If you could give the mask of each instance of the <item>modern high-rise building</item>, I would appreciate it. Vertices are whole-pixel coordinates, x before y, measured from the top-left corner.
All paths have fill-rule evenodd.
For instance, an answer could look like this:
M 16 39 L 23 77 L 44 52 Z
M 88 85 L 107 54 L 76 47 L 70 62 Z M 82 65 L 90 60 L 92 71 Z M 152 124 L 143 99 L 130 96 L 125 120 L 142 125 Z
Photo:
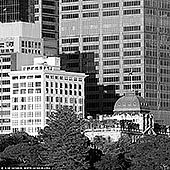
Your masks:
M 11 70 L 15 71 L 16 70 L 21 70 L 21 66 L 33 64 L 34 62 L 34 58 L 35 56 L 39 56 L 43 54 L 43 42 L 40 36 L 39 26 L 38 25 L 33 23 L 17 22 L 13 22 L 11 23 L 0 23 L 0 134 L 4 134 L 9 133 L 11 132 L 10 123 L 10 104 L 11 106 L 10 99 L 10 79 L 9 74 Z
M 4 23 L 7 22 L 14 22 L 18 21 L 27 22 L 34 22 L 34 0 L 1 0 L 0 3 L 0 22 Z
M 40 24 L 41 34 L 42 39 L 43 37 L 44 43 L 44 54 L 49 56 L 52 55 L 58 55 L 59 49 L 59 41 L 58 43 L 59 35 L 58 37 L 59 31 L 59 1 L 55 0 L 35 0 L 35 22 Z
M 170 4 L 170 0 L 103 0 L 99 1 L 85 0 L 59 0 L 60 8 L 59 30 L 60 44 L 60 53 L 69 53 L 77 51 L 84 52 L 93 52 L 97 54 L 95 60 L 96 68 L 98 72 L 97 76 L 98 84 L 102 84 L 106 85 L 113 84 L 116 86 L 116 93 L 122 95 L 132 89 L 144 98 L 150 105 L 155 116 L 155 120 L 166 124 L 170 124 L 170 68 Z
M 84 117 L 84 83 L 85 73 L 78 73 L 68 72 L 60 70 L 58 66 L 52 66 L 47 63 L 41 63 L 36 65 L 24 66 L 21 71 L 11 71 L 10 75 L 11 81 L 11 128 L 12 132 L 21 131 L 25 131 L 32 135 L 37 135 L 39 130 L 43 128 L 48 120 L 48 116 L 51 111 L 64 105 L 68 106 L 72 106 L 78 116 Z M 52 57 L 50 59 L 55 63 L 56 58 Z

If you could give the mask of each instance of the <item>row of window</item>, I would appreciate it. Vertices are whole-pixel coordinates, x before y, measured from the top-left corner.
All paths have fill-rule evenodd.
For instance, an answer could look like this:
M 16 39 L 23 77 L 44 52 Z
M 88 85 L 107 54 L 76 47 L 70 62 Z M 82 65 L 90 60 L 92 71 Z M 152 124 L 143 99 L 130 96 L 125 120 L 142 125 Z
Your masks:
M 109 65 L 119 65 L 119 60 L 113 60 L 111 61 L 103 61 L 103 64 L 104 66 Z
M 137 31 L 141 30 L 141 26 L 125 26 L 124 28 L 123 26 L 123 31 Z
M 119 69 L 115 68 L 117 69 L 105 69 L 103 70 L 103 74 L 110 74 L 119 73 Z
M 136 9 L 134 10 L 124 10 L 123 14 L 125 15 L 129 15 L 140 14 L 140 9 Z M 77 13 L 73 14 L 64 14 L 62 15 L 62 19 L 68 19 L 79 18 L 79 14 L 75 14 Z M 119 15 L 119 11 L 104 11 L 103 14 L 103 16 L 115 16 Z M 90 12 L 88 13 L 83 13 L 83 17 L 99 17 L 99 12 Z
M 141 35 L 139 34 L 130 34 L 126 35 L 123 35 L 123 39 L 125 40 L 134 39 L 141 39 Z
M 125 84 L 124 86 L 123 84 L 123 89 L 127 90 L 128 89 L 141 89 L 141 84 L 135 84 L 129 85 L 131 84 Z
M 123 6 L 140 6 L 140 1 L 125 1 L 124 3 L 123 1 Z M 119 2 L 114 2 L 110 3 L 103 3 L 103 8 L 110 8 L 119 7 Z M 62 4 L 63 3 L 78 2 L 80 0 L 62 0 Z M 88 0 L 82 0 L 85 1 L 90 1 Z M 86 7 L 85 9 L 87 9 Z
M 78 84 L 64 83 L 55 83 L 55 84 L 52 82 L 46 82 L 46 87 L 48 87 L 52 88 L 53 87 L 58 88 L 59 86 L 60 90 L 62 88 L 69 89 L 67 88 L 71 89 L 75 89 L 73 90 L 78 89 L 82 89 L 82 87 L 79 83 L 79 86 Z
M 136 42 L 132 43 L 124 43 L 123 46 L 125 48 L 132 48 L 141 47 L 141 43 L 139 42 Z
M 19 118 L 33 117 L 41 117 L 41 111 L 36 111 L 34 112 L 23 112 L 17 113 L 19 112 L 13 112 L 12 114 L 12 118 L 17 118 L 21 117 Z
M 141 76 L 124 76 L 123 79 L 123 81 L 132 81 L 130 80 L 135 81 L 141 81 Z
M 123 13 L 125 15 L 129 15 L 140 14 L 141 13 L 140 9 L 135 9 L 131 10 L 124 10 Z
M 25 41 L 22 41 L 21 44 L 22 47 L 35 48 L 41 48 L 41 42 Z
M 42 92 L 40 88 L 36 89 L 27 89 L 29 90 L 23 89 L 20 90 L 16 89 L 18 90 L 13 90 L 13 94 L 26 94 L 26 93 L 30 94 L 37 93 L 41 93 Z
M 41 108 L 41 104 L 33 104 L 35 105 L 31 104 L 27 104 L 29 105 L 24 104 L 22 105 L 12 105 L 12 110 L 31 110 L 35 109 L 36 110 L 40 110 Z
M 107 53 L 103 53 L 103 57 L 105 58 L 114 57 L 119 57 L 120 53 L 118 52 L 109 52 Z
M 25 125 L 41 125 L 41 119 L 33 119 L 23 120 L 24 119 L 20 120 L 20 124 L 18 120 L 12 120 L 12 126 Z M 29 129 L 28 131 L 30 132 Z
M 41 96 L 37 96 L 33 97 L 34 96 L 28 96 L 27 98 L 25 97 L 19 97 L 21 98 L 17 97 L 13 97 L 12 100 L 12 102 L 16 103 L 19 102 L 41 102 Z
M 127 40 L 130 39 L 141 39 L 141 35 L 139 34 L 126 34 L 128 35 L 123 35 L 123 39 Z M 112 41 L 119 40 L 119 35 L 113 35 L 109 36 L 103 36 L 103 41 Z M 79 38 L 71 38 L 67 39 L 62 39 L 62 44 L 66 44 L 67 43 L 71 44 L 73 43 L 77 43 L 79 42 Z M 83 42 L 95 42 L 99 41 L 99 37 L 84 37 L 83 40 Z M 131 26 L 127 27 L 124 27 L 124 31 L 133 31 L 140 30 L 140 26 Z
M 141 55 L 141 51 L 126 51 L 122 53 L 124 54 L 122 55 L 127 56 L 137 56 Z

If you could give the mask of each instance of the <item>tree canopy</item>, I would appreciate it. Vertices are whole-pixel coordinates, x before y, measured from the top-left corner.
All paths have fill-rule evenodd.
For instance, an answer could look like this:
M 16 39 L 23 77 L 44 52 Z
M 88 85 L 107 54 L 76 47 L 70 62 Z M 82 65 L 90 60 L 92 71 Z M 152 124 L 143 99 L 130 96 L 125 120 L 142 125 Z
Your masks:
M 54 167 L 54 169 L 59 170 L 82 170 L 87 169 L 89 164 L 86 160 L 86 158 L 89 148 L 89 142 L 88 138 L 84 135 L 83 130 L 84 132 L 84 125 L 85 123 L 83 119 L 78 119 L 72 108 L 69 108 L 65 106 L 54 111 L 49 115 L 49 119 L 47 123 L 47 126 L 42 130 L 41 131 L 39 135 L 43 143 L 46 148 L 46 150 L 43 154 L 44 160 L 45 158 L 46 165 L 50 165 Z

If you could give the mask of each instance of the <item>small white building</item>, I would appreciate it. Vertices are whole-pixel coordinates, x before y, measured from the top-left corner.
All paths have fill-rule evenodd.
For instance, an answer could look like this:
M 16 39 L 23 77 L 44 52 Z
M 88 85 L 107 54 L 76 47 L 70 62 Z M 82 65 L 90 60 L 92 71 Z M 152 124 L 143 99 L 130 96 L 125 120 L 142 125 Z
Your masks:
M 148 104 L 143 97 L 133 94 L 135 93 L 129 92 L 131 93 L 126 93 L 125 95 L 118 99 L 114 106 L 113 115 L 100 117 L 100 119 L 97 123 L 94 121 L 89 122 L 89 127 L 85 131 L 86 136 L 91 140 L 93 140 L 95 136 L 101 136 L 112 141 L 116 141 L 124 134 L 129 134 L 133 141 L 134 141 L 140 136 L 144 134 L 156 134 L 153 130 L 154 125 L 153 114 L 151 114 L 149 105 Z
M 83 73 L 66 72 L 59 69 L 59 66 L 52 66 L 45 64 L 36 64 L 38 65 L 23 66 L 21 71 L 13 71 L 10 73 L 11 89 L 11 105 L 10 109 L 11 113 L 11 132 L 21 131 L 25 131 L 32 135 L 37 135 L 39 130 L 45 126 L 50 112 L 63 105 L 73 106 L 73 108 L 78 115 L 84 117 L 84 82 L 85 74 Z

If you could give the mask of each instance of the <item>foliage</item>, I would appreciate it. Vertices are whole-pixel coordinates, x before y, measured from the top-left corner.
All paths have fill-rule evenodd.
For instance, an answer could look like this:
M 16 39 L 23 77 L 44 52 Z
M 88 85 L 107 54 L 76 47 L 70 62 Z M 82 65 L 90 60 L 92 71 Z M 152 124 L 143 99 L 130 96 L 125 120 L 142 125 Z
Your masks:
M 130 168 L 133 170 L 138 170 L 136 169 L 145 170 L 159 170 L 164 167 L 170 167 L 170 156 L 169 158 L 170 152 L 170 138 L 164 135 L 159 135 L 161 136 L 145 136 L 144 138 L 140 138 L 136 144 L 132 145 L 131 150 L 129 154 L 133 161 L 133 166 Z
M 21 143 L 25 143 L 32 142 L 37 139 L 33 138 L 35 137 L 29 135 L 25 132 L 15 132 L 17 133 L 13 133 L 4 135 L 0 135 L 0 152 L 4 151 L 6 147 L 10 146 L 11 145 L 15 145 Z
M 46 150 L 43 154 L 43 158 L 44 158 L 47 165 L 55 166 L 54 167 L 55 170 L 80 170 L 87 169 L 88 167 L 88 161 L 87 163 L 86 158 L 89 148 L 89 141 L 87 137 L 83 134 L 84 128 L 84 123 L 85 123 L 83 119 L 78 119 L 72 108 L 67 108 L 69 107 L 64 106 L 51 113 L 49 117 L 48 126 L 46 126 L 43 131 L 42 129 L 39 135 L 44 144 L 46 148 Z
M 23 166 L 21 165 L 28 166 L 36 166 L 41 164 L 41 159 L 40 155 L 41 149 L 42 148 L 41 145 L 35 137 L 31 136 L 24 132 L 18 132 L 13 134 L 5 135 L 1 136 L 1 138 L 0 143 L 4 145 L 2 147 L 1 145 L 0 160 L 0 166 Z
M 129 146 L 131 145 L 131 141 L 129 137 L 127 136 L 122 136 L 119 140 L 118 142 L 110 143 L 106 143 L 106 145 L 103 150 L 104 156 L 101 157 L 101 160 L 96 163 L 95 166 L 97 170 L 126 170 L 131 165 L 131 161 L 126 155 L 128 152 Z

